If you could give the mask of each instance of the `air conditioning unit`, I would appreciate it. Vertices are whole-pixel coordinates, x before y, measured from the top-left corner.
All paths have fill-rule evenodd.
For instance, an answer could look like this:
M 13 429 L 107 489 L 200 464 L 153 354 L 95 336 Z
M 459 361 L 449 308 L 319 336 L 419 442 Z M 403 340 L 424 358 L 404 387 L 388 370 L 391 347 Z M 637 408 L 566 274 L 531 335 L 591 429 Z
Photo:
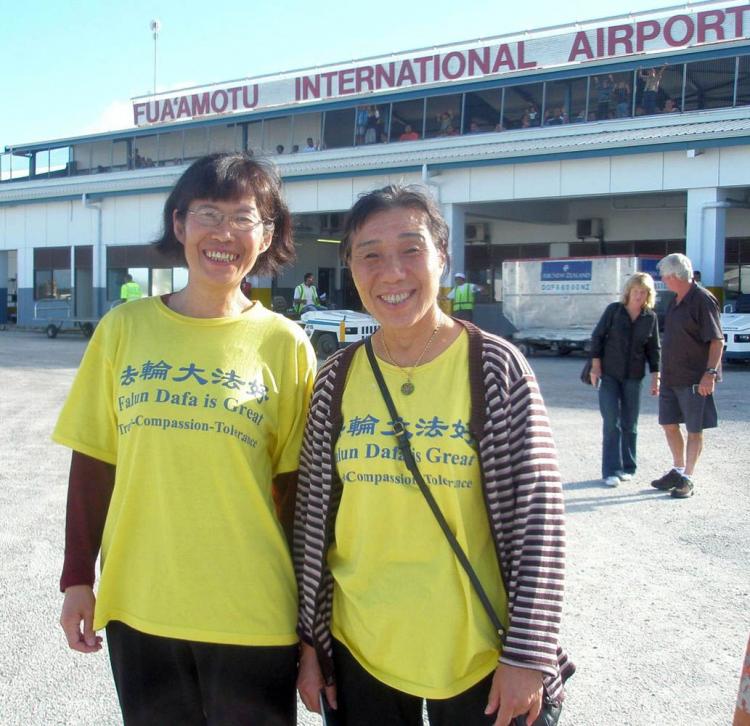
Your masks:
M 482 223 L 480 224 L 467 224 L 465 227 L 465 242 L 469 243 L 474 242 L 485 242 L 489 237 L 489 229 L 487 224 Z
M 602 220 L 599 218 L 589 218 L 587 219 L 580 219 L 576 220 L 576 237 L 582 240 L 588 238 L 602 239 Z

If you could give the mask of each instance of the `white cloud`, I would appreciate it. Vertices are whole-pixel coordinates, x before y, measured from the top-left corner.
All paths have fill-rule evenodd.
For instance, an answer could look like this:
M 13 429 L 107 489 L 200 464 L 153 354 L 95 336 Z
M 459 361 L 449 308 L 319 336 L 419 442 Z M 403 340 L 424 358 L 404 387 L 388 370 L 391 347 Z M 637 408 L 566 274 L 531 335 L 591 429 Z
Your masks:
M 83 130 L 81 134 L 91 134 L 126 129 L 134 127 L 133 114 L 133 99 L 125 100 L 116 100 L 107 105 L 97 118 Z M 175 95 L 180 95 L 187 89 L 199 87 L 194 81 L 182 81 L 169 88 L 158 88 L 158 95 L 173 91 Z M 147 100 L 141 94 L 133 97 Z
M 118 100 L 110 103 L 93 122 L 84 129 L 84 134 L 104 132 L 129 128 L 134 126 L 133 119 L 132 105 L 130 101 L 124 101 Z

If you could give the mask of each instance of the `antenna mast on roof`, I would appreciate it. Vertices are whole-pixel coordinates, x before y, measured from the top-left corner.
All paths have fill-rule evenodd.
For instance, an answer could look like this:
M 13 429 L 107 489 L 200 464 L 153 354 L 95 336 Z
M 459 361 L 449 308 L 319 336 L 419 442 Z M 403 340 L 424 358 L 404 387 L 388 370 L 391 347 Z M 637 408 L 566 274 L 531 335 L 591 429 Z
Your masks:
M 156 96 L 157 80 L 157 44 L 158 36 L 161 26 L 161 21 L 158 19 L 153 19 L 150 23 L 149 27 L 153 34 L 154 48 L 153 77 L 153 95 Z

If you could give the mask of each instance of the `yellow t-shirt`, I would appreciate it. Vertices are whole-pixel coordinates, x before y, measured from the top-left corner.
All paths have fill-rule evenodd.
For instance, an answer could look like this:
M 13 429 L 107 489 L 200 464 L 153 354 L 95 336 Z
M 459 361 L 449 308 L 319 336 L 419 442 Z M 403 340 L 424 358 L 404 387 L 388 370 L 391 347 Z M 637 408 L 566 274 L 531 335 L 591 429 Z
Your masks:
M 342 402 L 343 426 L 335 450 L 338 473 L 344 487 L 328 561 L 334 580 L 332 632 L 372 676 L 392 687 L 412 695 L 436 699 L 452 697 L 473 686 L 497 667 L 499 640 L 468 579 L 399 453 L 386 407 L 364 352 L 361 348 L 353 358 Z M 468 336 L 465 332 L 438 358 L 416 369 L 412 378 L 416 390 L 407 397 L 399 391 L 406 378 L 401 370 L 380 360 L 380 366 L 400 416 L 404 419 L 419 468 L 456 537 L 467 554 L 499 616 L 506 622 L 507 604 L 485 506 L 477 451 L 469 433 L 470 395 L 467 366 Z
M 114 308 L 97 326 L 53 434 L 54 441 L 116 466 L 116 480 L 102 541 L 102 571 L 97 595 L 95 629 L 115 619 L 148 634 L 213 643 L 256 645 L 286 645 L 296 643 L 296 588 L 290 553 L 272 501 L 272 479 L 276 474 L 296 470 L 316 359 L 302 328 L 256 304 L 237 318 L 197 319 L 176 314 L 156 296 Z

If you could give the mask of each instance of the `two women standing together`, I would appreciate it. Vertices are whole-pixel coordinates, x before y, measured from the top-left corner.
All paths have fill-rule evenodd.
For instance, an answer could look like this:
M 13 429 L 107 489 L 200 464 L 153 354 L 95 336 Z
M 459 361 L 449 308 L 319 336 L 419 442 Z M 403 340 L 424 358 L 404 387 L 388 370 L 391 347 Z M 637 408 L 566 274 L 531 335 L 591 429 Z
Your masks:
M 369 342 L 399 416 L 390 416 L 363 345 L 349 346 L 326 361 L 313 384 L 314 356 L 301 328 L 242 296 L 239 284 L 249 271 L 269 275 L 292 255 L 290 219 L 273 170 L 238 153 L 201 158 L 180 179 L 165 205 L 163 249 L 183 254 L 190 274 L 185 290 L 114 309 L 97 327 L 55 431 L 55 440 L 72 448 L 61 622 L 71 648 L 89 653 L 102 647 L 95 630 L 106 627 L 113 672 L 125 724 L 295 724 L 295 678 L 305 706 L 317 712 L 321 690 L 344 724 L 421 724 L 423 698 L 432 724 L 508 724 L 518 715 L 533 724 L 543 707 L 552 714 L 572 665 L 557 645 L 563 585 L 563 503 L 554 445 L 536 380 L 524 358 L 506 342 L 443 314 L 436 300 L 448 259 L 448 229 L 433 199 L 417 188 L 388 187 L 362 197 L 350 212 L 341 249 L 363 303 L 382 326 Z M 405 464 L 399 443 L 407 438 L 421 473 L 503 625 L 503 643 Z M 101 546 L 102 574 L 94 600 L 94 565 Z M 288 539 L 295 501 L 294 571 Z

